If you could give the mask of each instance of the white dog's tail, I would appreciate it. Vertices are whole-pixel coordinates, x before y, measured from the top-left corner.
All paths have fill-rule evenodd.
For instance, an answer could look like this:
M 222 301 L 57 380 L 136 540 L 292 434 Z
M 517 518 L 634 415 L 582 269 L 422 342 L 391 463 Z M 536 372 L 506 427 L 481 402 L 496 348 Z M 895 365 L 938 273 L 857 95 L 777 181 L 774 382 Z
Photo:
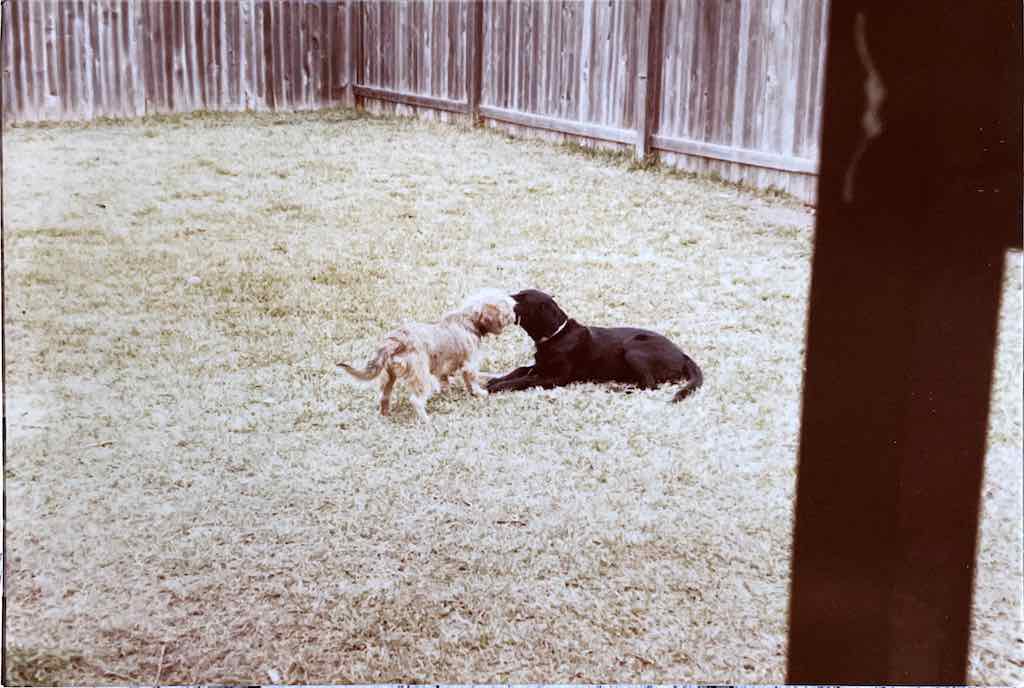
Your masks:
M 387 339 L 364 368 L 360 370 L 344 362 L 340 362 L 336 365 L 342 368 L 350 375 L 358 380 L 365 381 L 371 381 L 378 377 L 385 368 L 390 364 L 392 357 L 404 350 L 404 344 L 394 339 Z

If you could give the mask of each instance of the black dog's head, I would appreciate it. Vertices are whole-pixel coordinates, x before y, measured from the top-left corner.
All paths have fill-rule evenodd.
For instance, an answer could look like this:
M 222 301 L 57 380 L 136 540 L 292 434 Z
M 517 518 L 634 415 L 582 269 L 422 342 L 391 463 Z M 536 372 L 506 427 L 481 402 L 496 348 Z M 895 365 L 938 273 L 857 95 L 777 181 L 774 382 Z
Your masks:
M 516 303 L 514 310 L 517 322 L 535 342 L 552 336 L 566 321 L 568 317 L 549 294 L 533 289 L 527 289 L 512 295 Z

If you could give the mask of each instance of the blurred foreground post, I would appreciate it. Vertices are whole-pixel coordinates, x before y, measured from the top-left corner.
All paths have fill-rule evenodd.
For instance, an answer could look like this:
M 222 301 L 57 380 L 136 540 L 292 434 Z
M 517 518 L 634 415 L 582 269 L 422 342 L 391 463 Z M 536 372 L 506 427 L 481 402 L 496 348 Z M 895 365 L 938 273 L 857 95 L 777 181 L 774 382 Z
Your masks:
M 795 684 L 965 684 L 979 502 L 1005 250 L 1021 243 L 1021 4 L 1006 1 L 929 3 L 913 6 L 861 1 L 831 3 L 818 212 L 811 291 L 797 491 L 787 681 Z

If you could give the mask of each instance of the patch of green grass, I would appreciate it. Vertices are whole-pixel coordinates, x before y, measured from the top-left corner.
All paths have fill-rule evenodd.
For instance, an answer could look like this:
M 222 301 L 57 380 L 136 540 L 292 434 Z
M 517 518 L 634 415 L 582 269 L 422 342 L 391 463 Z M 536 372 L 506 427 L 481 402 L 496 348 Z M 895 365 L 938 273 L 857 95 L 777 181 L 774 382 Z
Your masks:
M 631 151 L 605 148 L 598 144 L 584 144 L 576 140 L 569 140 L 559 145 L 559 148 L 571 154 L 608 164 L 628 167 L 633 157 Z
M 201 168 L 208 168 L 218 175 L 235 177 L 239 176 L 239 173 L 224 166 L 214 161 L 205 158 L 201 158 L 194 161 L 194 165 Z
M 136 210 L 131 213 L 135 219 L 140 220 L 151 218 L 155 215 L 159 214 L 160 210 L 156 205 L 148 204 Z
M 261 209 L 260 214 L 268 219 L 273 219 L 284 215 L 288 220 L 307 222 L 317 222 L 320 218 L 320 213 L 315 209 L 303 204 L 279 200 L 265 206 Z
M 121 238 L 99 229 L 83 227 L 40 227 L 22 229 L 11 232 L 12 238 L 42 238 L 75 242 L 102 243 L 119 240 Z
M 226 201 L 226 196 L 223 192 L 217 191 L 204 191 L 182 190 L 175 190 L 167 195 L 168 200 L 197 201 L 195 200 L 215 199 L 219 201 Z

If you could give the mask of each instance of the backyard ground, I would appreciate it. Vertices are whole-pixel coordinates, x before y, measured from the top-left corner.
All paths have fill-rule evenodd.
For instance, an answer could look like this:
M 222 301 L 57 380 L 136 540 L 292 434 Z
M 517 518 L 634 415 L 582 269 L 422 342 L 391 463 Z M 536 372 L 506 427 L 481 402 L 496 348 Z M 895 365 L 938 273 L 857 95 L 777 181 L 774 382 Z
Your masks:
M 9 129 L 5 134 L 6 575 L 8 683 L 691 682 L 776 683 L 784 680 L 792 511 L 813 216 L 794 201 L 629 165 L 622 159 L 450 126 L 337 112 L 300 115 L 236 115 L 159 119 L 78 127 Z M 683 404 L 669 404 L 673 389 L 628 394 L 592 385 L 475 399 L 458 386 L 428 404 L 433 427 L 419 425 L 403 393 L 390 419 L 377 416 L 375 391 L 346 384 L 333 365 L 337 360 L 364 361 L 385 331 L 405 319 L 432 320 L 484 286 L 545 289 L 583 323 L 642 325 L 665 332 L 703 366 L 706 386 Z M 1020 253 L 1008 259 L 991 422 L 970 667 L 973 683 L 1024 684 L 1021 614 L 1022 289 Z M 532 347 L 518 329 L 488 341 L 484 370 L 503 371 L 528 361 Z

